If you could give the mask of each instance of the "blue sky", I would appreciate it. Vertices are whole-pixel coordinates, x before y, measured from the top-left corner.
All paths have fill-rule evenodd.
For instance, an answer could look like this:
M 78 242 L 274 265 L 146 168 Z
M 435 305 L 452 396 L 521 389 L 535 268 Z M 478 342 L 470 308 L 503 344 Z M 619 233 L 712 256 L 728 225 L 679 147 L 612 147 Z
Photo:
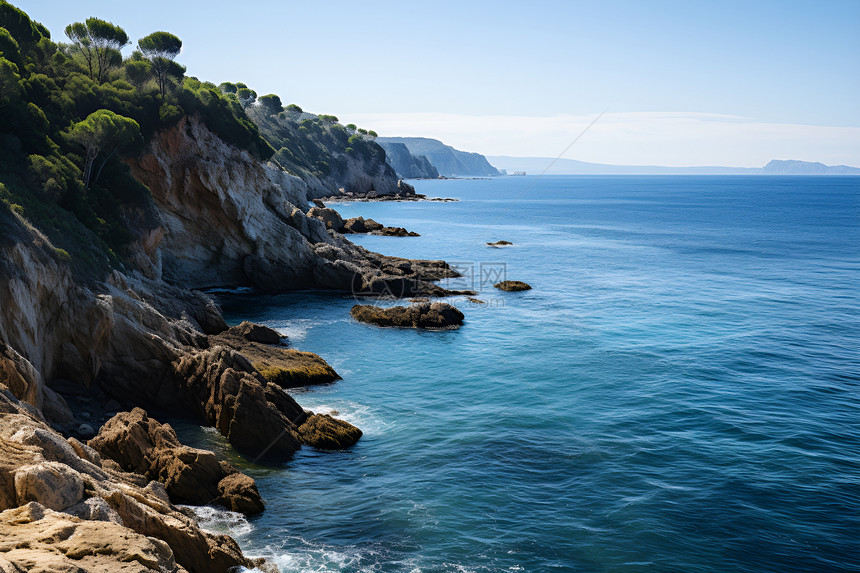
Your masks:
M 427 135 L 465 149 L 495 155 L 557 156 L 594 116 L 608 111 L 565 157 L 610 163 L 759 165 L 775 157 L 860 165 L 860 1 L 662 1 L 402 2 L 366 0 L 362 2 L 246 2 L 149 0 L 145 2 L 22 0 L 13 2 L 49 28 L 58 41 L 66 24 L 94 15 L 122 25 L 134 39 L 160 28 L 174 33 L 185 41 L 179 60 L 190 74 L 209 81 L 243 81 L 261 94 L 272 92 L 313 112 L 334 114 L 387 135 Z

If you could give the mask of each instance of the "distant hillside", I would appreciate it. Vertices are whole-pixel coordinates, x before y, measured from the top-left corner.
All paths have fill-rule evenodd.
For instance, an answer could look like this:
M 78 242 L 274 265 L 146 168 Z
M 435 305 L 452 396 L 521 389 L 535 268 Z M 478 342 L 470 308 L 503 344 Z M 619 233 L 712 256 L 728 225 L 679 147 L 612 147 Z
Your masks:
M 842 165 L 830 166 L 817 162 L 807 162 L 795 160 L 772 160 L 760 170 L 762 174 L 810 175 L 843 175 L 847 174 L 860 175 L 860 168 L 853 167 Z
M 492 166 L 483 155 L 477 153 L 463 152 L 434 139 L 414 137 L 380 137 L 375 141 L 381 145 L 392 143 L 404 144 L 413 156 L 424 155 L 438 171 L 438 173 L 446 177 L 493 176 L 501 175 L 497 169 Z
M 591 163 L 568 159 L 555 159 L 546 157 L 529 157 L 487 156 L 490 163 L 499 169 L 503 169 L 509 172 L 524 171 L 528 174 L 538 175 L 542 173 L 553 175 L 580 174 L 585 175 L 736 175 L 745 174 L 749 175 L 764 174 L 810 175 L 860 174 L 860 168 L 844 166 L 827 166 L 823 164 L 798 161 L 772 161 L 762 168 L 752 168 L 713 166 L 678 167 L 658 166 L 633 166 Z
M 377 143 L 386 151 L 386 160 L 394 169 L 400 178 L 406 179 L 425 178 L 423 179 L 438 178 L 439 174 L 437 170 L 427 158 L 425 155 L 412 155 L 406 145 L 399 143 L 387 142 L 377 139 Z

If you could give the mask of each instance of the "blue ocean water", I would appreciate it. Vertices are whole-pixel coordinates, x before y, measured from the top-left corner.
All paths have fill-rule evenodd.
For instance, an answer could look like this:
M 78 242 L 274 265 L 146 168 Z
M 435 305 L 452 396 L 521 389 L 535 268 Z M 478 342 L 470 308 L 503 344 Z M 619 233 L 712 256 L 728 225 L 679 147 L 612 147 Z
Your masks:
M 213 511 L 207 525 L 232 531 L 248 554 L 269 557 L 285 571 L 471 571 L 860 571 L 860 177 L 529 177 L 482 180 L 416 181 L 417 192 L 461 199 L 454 203 L 358 203 L 333 205 L 346 217 L 359 215 L 419 232 L 420 238 L 353 236 L 356 243 L 386 254 L 449 260 L 468 273 L 452 287 L 475 287 L 485 304 L 452 299 L 467 317 L 462 329 L 438 332 L 375 328 L 349 320 L 352 296 L 305 292 L 279 296 L 225 296 L 220 300 L 230 321 L 255 320 L 283 331 L 296 348 L 320 353 L 343 377 L 342 381 L 295 394 L 305 408 L 337 414 L 365 430 L 364 438 L 348 452 L 303 451 L 277 468 L 245 465 L 267 502 L 267 512 L 248 521 Z M 526 281 L 535 288 L 524 293 L 504 293 L 487 284 L 501 278 Z M 490 248 L 485 241 L 512 240 L 513 247 Z M 204 433 L 206 445 L 225 448 L 214 434 Z

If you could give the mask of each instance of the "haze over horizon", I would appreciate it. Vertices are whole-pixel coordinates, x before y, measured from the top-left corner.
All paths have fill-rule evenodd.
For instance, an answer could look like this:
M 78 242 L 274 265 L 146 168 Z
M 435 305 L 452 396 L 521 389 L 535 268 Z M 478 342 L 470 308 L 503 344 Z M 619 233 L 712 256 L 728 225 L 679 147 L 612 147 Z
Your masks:
M 329 113 L 383 135 L 433 137 L 462 150 L 494 155 L 557 157 L 598 115 L 598 120 L 563 157 L 596 163 L 675 166 L 714 165 L 759 167 L 774 158 L 860 166 L 860 76 L 856 64 L 860 51 L 860 2 L 731 2 L 714 6 L 665 0 L 646 4 L 629 1 L 537 2 L 526 7 L 514 2 L 455 3 L 450 1 L 404 5 L 386 0 L 358 5 L 345 2 L 247 2 L 241 7 L 219 0 L 178 4 L 161 0 L 131 4 L 94 0 L 76 2 L 23 0 L 15 3 L 49 28 L 55 41 L 64 41 L 64 26 L 94 15 L 123 26 L 134 40 L 161 28 L 179 36 L 185 44 L 177 61 L 188 67 L 188 74 L 210 82 L 243 81 L 260 94 L 273 93 L 314 113 Z

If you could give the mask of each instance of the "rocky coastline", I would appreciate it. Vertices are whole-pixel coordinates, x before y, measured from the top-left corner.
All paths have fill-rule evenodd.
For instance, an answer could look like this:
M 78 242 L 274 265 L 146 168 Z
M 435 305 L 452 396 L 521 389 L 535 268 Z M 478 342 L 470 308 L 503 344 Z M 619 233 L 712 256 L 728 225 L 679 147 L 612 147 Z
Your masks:
M 301 447 L 347 449 L 361 438 L 361 430 L 337 418 L 303 409 L 285 390 L 298 386 L 335 382 L 339 377 L 323 358 L 287 346 L 277 332 L 248 323 L 228 328 L 216 303 L 199 289 L 250 287 L 269 293 L 305 288 L 335 290 L 375 297 L 431 297 L 452 294 L 433 282 L 457 274 L 445 262 L 386 257 L 355 245 L 314 215 L 303 181 L 222 141 L 198 118 L 188 115 L 171 128 L 156 133 L 142 153 L 125 160 L 132 174 L 152 192 L 148 212 L 127 212 L 135 232 L 125 266 L 102 277 L 81 276 L 41 232 L 12 211 L 0 209 L 0 425 L 0 569 L 59 571 L 226 571 L 233 567 L 275 570 L 263 562 L 246 557 L 233 539 L 203 531 L 192 514 L 176 505 L 209 503 L 250 514 L 263 510 L 265 492 L 258 492 L 254 481 L 211 453 L 182 445 L 171 428 L 147 412 L 184 418 L 216 429 L 247 459 L 284 461 Z

